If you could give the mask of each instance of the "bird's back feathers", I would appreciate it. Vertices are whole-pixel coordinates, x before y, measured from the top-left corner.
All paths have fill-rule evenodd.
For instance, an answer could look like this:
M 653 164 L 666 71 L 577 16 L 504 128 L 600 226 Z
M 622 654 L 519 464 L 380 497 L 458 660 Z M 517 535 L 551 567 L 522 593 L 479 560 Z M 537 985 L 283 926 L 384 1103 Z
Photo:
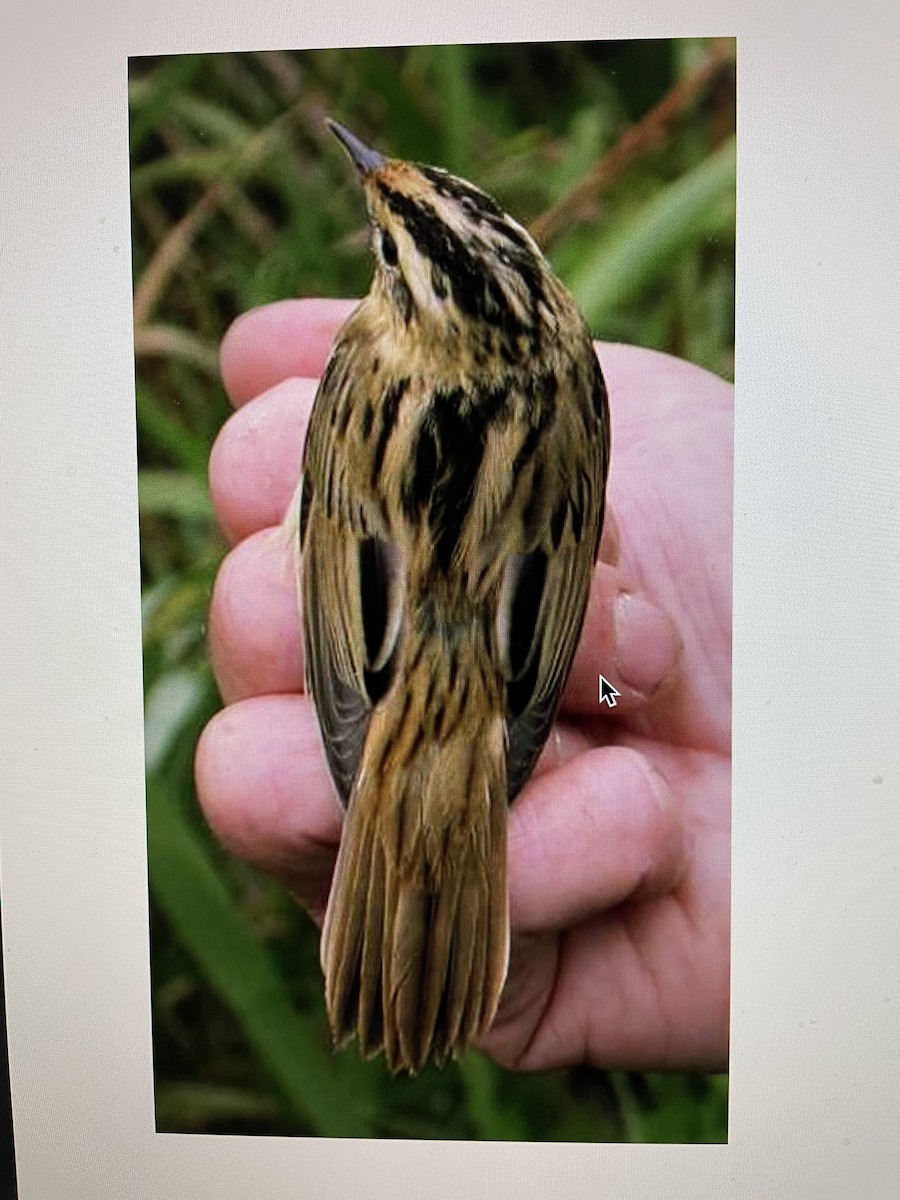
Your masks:
M 329 764 L 347 814 L 322 944 L 329 1014 L 337 1038 L 356 1032 L 366 1052 L 384 1046 L 391 1067 L 417 1069 L 427 1056 L 456 1051 L 490 1024 L 505 974 L 507 942 L 505 807 L 524 785 L 549 734 L 580 635 L 602 523 L 610 438 L 606 391 L 588 332 L 573 302 L 525 232 L 477 188 L 440 171 L 384 159 L 364 175 L 378 265 L 372 289 L 339 335 L 316 397 L 305 448 L 300 523 L 303 609 L 308 688 L 315 702 Z

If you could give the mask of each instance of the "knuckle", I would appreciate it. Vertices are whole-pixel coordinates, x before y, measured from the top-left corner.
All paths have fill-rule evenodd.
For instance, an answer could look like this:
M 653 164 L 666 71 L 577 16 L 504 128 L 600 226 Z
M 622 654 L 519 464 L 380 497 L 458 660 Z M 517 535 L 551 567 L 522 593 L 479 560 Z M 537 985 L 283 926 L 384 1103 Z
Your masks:
M 675 794 L 670 784 L 642 752 L 630 747 L 616 747 L 613 752 L 616 760 L 616 777 L 633 802 L 629 806 L 630 836 L 636 851 L 646 863 L 653 864 L 648 875 L 653 879 L 670 874 L 669 865 L 680 857 L 681 835 Z

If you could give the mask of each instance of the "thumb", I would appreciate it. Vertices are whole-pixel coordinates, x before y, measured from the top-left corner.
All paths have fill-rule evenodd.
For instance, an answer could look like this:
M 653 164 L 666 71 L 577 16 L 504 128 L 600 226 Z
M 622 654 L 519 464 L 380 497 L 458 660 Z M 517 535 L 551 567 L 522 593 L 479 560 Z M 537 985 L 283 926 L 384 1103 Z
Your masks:
M 671 617 L 624 572 L 619 559 L 619 536 L 614 517 L 609 512 L 604 524 L 604 532 L 578 651 L 562 705 L 568 712 L 593 715 L 627 716 L 648 703 L 674 676 L 681 653 L 682 641 Z M 600 675 L 619 693 L 614 707 L 603 704 L 600 689 Z
M 685 870 L 687 846 L 677 800 L 670 784 L 641 751 L 617 745 L 595 748 L 577 756 L 557 771 L 531 781 L 509 812 L 510 913 L 513 933 L 541 933 L 565 928 L 631 898 L 665 894 L 675 886 Z

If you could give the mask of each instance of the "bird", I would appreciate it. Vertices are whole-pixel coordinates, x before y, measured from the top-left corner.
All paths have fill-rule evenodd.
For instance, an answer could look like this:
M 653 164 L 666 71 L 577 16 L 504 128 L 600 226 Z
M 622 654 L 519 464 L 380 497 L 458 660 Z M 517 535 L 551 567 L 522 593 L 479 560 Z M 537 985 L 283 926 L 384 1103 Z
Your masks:
M 329 117 L 326 122 L 348 154 L 364 193 L 375 263 L 371 286 L 335 339 L 315 396 L 303 453 L 295 519 L 307 693 L 313 700 L 326 759 L 345 817 L 319 945 L 328 1020 L 336 1049 L 355 1037 L 364 1059 L 383 1053 L 392 1075 L 458 1057 L 492 1027 L 507 974 L 510 940 L 507 852 L 507 810 L 528 780 L 552 727 L 581 632 L 603 525 L 610 446 L 609 398 L 589 328 L 531 236 L 486 191 L 444 169 L 387 157 Z

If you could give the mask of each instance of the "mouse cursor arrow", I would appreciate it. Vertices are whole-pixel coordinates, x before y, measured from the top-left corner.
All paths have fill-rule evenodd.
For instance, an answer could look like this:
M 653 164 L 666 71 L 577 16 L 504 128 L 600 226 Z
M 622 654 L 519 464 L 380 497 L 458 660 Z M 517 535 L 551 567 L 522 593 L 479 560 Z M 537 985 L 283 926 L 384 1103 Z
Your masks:
M 617 698 L 621 693 L 601 674 L 599 677 L 599 700 L 601 704 L 605 702 L 610 708 L 614 708 L 617 704 Z

